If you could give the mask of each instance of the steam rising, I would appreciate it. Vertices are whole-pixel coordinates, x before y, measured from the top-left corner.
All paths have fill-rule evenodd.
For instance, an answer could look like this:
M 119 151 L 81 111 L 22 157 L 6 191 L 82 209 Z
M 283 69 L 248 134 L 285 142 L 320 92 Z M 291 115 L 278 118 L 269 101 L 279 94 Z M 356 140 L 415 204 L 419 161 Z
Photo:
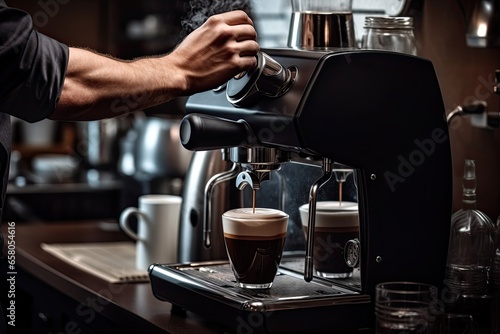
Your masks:
M 189 2 L 190 8 L 185 19 L 181 22 L 182 28 L 180 36 L 182 38 L 186 37 L 187 35 L 200 26 L 211 16 L 217 14 L 234 10 L 244 10 L 251 17 L 251 11 L 250 0 L 190 0 Z

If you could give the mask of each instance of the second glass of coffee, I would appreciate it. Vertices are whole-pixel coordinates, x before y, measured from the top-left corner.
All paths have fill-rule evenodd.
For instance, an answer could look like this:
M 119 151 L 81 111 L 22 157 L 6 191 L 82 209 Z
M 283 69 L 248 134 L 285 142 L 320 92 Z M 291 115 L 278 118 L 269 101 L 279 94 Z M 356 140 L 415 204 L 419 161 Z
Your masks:
M 224 238 L 230 263 L 238 285 L 243 288 L 254 289 L 266 289 L 271 287 L 277 272 L 281 259 L 285 242 L 288 220 L 288 215 L 280 210 L 265 208 L 256 208 L 254 212 L 253 208 L 240 208 L 227 211 L 222 216 Z
M 315 270 L 317 275 L 326 278 L 345 278 L 352 277 L 353 273 L 353 268 L 346 263 L 345 254 L 345 247 L 348 241 L 359 238 L 358 204 L 354 202 L 324 201 L 319 201 L 316 206 L 313 261 Z M 299 209 L 303 228 L 306 236 L 308 228 L 309 204 L 304 204 Z

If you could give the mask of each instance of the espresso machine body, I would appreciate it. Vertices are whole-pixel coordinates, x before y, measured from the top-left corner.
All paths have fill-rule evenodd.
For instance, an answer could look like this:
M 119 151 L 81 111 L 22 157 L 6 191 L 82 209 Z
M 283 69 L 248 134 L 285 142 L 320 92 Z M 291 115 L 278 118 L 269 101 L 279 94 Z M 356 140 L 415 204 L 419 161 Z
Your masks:
M 277 49 L 266 51 L 284 67 L 297 69 L 295 81 L 288 92 L 277 98 L 263 98 L 259 101 L 243 107 L 235 106 L 228 101 L 225 91 L 209 91 L 194 96 L 188 100 L 187 111 L 245 123 L 252 138 L 245 145 L 269 146 L 298 153 L 303 156 L 327 158 L 356 169 L 360 216 L 362 284 L 366 292 L 372 294 L 376 283 L 389 280 L 411 280 L 441 285 L 444 271 L 451 210 L 452 188 L 451 157 L 448 133 L 439 85 L 431 62 L 421 58 L 392 52 L 363 50 L 332 52 L 299 51 L 290 49 Z M 203 144 L 218 147 L 234 146 L 223 132 L 219 137 L 212 136 Z
M 272 148 L 284 153 L 276 160 L 279 164 L 296 161 L 313 165 L 328 160 L 352 168 L 355 174 L 360 222 L 360 283 L 354 294 L 366 296 L 369 301 L 364 310 L 354 315 L 348 324 L 338 318 L 343 328 L 357 328 L 361 314 L 373 314 L 373 300 L 376 283 L 388 281 L 416 281 L 441 286 L 446 262 L 452 199 L 452 174 L 449 138 L 440 88 L 431 61 L 418 57 L 385 51 L 364 50 L 308 51 L 285 48 L 262 50 L 291 74 L 286 88 L 275 94 L 268 94 L 269 87 L 255 79 L 255 72 L 232 80 L 224 87 L 189 97 L 186 108 L 188 114 L 184 120 L 187 124 L 181 131 L 184 146 L 194 150 L 237 147 L 259 147 Z M 150 273 L 154 293 L 158 298 L 169 300 L 169 295 L 162 292 L 159 280 L 169 279 L 161 269 L 152 268 Z M 344 304 L 340 315 L 355 305 Z M 265 180 L 258 191 L 266 192 Z M 337 328 L 331 323 L 327 329 Z M 256 77 L 266 75 L 265 70 Z

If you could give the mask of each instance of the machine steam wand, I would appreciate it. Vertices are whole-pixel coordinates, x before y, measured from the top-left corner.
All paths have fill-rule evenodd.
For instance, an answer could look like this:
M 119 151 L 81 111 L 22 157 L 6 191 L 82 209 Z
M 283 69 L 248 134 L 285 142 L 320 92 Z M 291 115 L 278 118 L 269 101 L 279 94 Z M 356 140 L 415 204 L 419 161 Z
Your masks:
M 206 248 L 210 248 L 212 243 L 211 234 L 212 230 L 211 211 L 212 195 L 215 188 L 218 184 L 225 182 L 237 177 L 240 170 L 240 165 L 234 162 L 231 169 L 217 174 L 212 176 L 208 181 L 205 187 L 204 192 L 204 209 L 203 232 L 203 243 Z M 223 159 L 227 160 L 226 159 L 228 151 L 227 149 L 223 149 Z
M 315 221 L 316 211 L 317 195 L 320 188 L 329 181 L 332 176 L 332 163 L 331 159 L 325 158 L 323 161 L 323 175 L 311 186 L 309 196 L 309 207 L 308 226 L 305 261 L 304 278 L 305 281 L 310 282 L 313 277 L 313 267 L 314 245 L 314 239 Z

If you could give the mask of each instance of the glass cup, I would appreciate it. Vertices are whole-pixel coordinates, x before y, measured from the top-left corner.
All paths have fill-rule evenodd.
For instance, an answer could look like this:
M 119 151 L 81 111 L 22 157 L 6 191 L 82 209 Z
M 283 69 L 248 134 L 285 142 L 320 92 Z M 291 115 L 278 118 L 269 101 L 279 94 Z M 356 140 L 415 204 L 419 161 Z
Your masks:
M 432 313 L 432 307 L 437 305 L 437 297 L 438 291 L 435 286 L 427 284 L 415 282 L 387 282 L 376 285 L 375 307 L 376 321 L 376 334 L 401 333 L 432 333 L 433 322 L 431 317 Z
M 353 268 L 346 263 L 345 256 L 345 246 L 348 241 L 359 238 L 358 204 L 354 202 L 322 201 L 318 201 L 316 207 L 313 261 L 316 274 L 321 277 L 328 278 L 343 278 L 352 277 L 353 273 Z M 308 232 L 308 227 L 309 205 L 305 204 L 299 208 L 303 228 L 306 236 Z
M 222 216 L 224 239 L 229 260 L 238 285 L 243 288 L 252 289 L 266 289 L 271 288 L 280 263 L 285 242 L 288 222 L 288 215 L 280 210 L 265 208 L 255 208 L 255 212 L 252 208 L 240 208 L 227 211 Z
M 462 314 L 457 314 L 449 313 L 445 315 L 445 319 L 444 328 L 440 333 L 447 334 L 452 334 L 473 333 L 474 331 L 474 323 L 472 315 Z

